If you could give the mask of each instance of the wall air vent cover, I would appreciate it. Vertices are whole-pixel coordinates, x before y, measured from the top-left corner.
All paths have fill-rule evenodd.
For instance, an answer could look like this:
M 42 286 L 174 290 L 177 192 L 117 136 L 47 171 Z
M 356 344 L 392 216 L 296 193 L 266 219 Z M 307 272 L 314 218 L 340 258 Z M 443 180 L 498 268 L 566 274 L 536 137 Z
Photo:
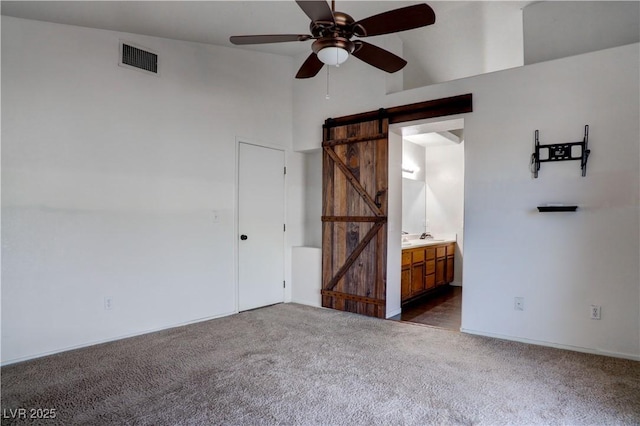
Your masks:
M 148 49 L 140 47 L 128 42 L 120 41 L 120 50 L 119 65 L 125 67 L 143 71 L 154 75 L 158 75 L 158 55 L 154 52 Z

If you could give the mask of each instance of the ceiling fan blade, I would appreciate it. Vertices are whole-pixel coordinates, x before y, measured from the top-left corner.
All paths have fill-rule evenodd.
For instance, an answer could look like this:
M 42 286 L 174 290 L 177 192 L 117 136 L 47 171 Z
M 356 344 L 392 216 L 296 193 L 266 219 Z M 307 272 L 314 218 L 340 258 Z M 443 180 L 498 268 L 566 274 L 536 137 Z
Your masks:
M 390 73 L 398 71 L 404 67 L 407 63 L 405 60 L 394 54 L 388 51 L 366 42 L 359 40 L 355 42 L 357 47 L 352 54 L 359 59 L 377 68 Z
M 431 25 L 435 23 L 435 14 L 432 8 L 426 4 L 419 4 L 393 10 L 369 17 L 359 21 L 353 24 L 355 34 L 360 37 L 380 35 L 403 31 L 426 26 Z M 364 34 L 360 33 L 364 28 Z
M 324 63 L 320 61 L 315 53 L 312 53 L 305 61 L 301 67 L 296 75 L 296 79 L 301 79 L 314 77 L 321 70 L 324 65 Z
M 278 35 L 273 34 L 271 35 L 254 35 L 230 36 L 230 42 L 236 45 L 260 44 L 273 43 L 287 42 L 300 41 L 305 41 L 313 37 L 309 35 L 286 34 Z
M 335 22 L 334 18 L 333 13 L 327 1 L 323 0 L 296 0 L 297 4 L 312 21 Z

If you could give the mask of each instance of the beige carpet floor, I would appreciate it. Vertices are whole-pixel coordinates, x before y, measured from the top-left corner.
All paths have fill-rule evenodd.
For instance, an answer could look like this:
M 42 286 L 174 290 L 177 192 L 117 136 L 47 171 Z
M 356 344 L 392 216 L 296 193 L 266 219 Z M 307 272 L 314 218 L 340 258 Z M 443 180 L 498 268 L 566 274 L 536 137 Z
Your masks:
M 444 424 L 525 425 L 640 425 L 640 363 L 632 361 L 535 346 L 451 332 L 408 323 L 380 320 L 352 314 L 291 304 L 281 304 L 219 319 L 76 350 L 1 368 L 3 424 L 99 425 L 104 424 L 159 425 L 261 424 L 340 425 Z M 17 409 L 56 409 L 56 419 L 35 421 L 10 416 Z

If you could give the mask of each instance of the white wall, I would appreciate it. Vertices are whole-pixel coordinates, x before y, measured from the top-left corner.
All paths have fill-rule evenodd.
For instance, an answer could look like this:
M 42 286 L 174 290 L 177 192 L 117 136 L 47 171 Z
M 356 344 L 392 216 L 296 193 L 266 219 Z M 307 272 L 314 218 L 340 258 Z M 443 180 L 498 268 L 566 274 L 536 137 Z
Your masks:
M 640 290 L 639 157 L 639 45 L 635 44 L 512 69 L 385 96 L 384 73 L 362 73 L 358 63 L 349 61 L 341 66 L 333 79 L 334 95 L 330 101 L 324 102 L 324 82 L 316 79 L 294 85 L 294 142 L 296 149 L 319 147 L 322 123 L 326 118 L 467 93 L 473 93 L 474 112 L 465 115 L 465 240 L 463 313 L 462 327 L 469 332 L 640 358 Z M 534 130 L 540 129 L 542 143 L 581 140 L 585 123 L 591 126 L 591 156 L 586 177 L 581 177 L 578 162 L 543 164 L 539 179 L 532 179 L 529 170 Z M 549 202 L 575 203 L 581 206 L 577 213 L 538 214 L 535 206 Z M 589 320 L 590 304 L 602 304 L 602 321 Z M 515 296 L 524 297 L 526 309 L 523 313 L 512 309 Z M 390 169 L 390 176 L 401 172 Z
M 305 192 L 304 191 L 305 221 L 304 245 L 310 247 L 316 247 L 318 248 L 322 246 L 322 229 L 321 225 L 322 207 L 322 198 L 315 195 L 321 193 L 323 184 L 322 177 L 322 150 L 319 149 L 315 151 L 304 153 L 305 178 L 304 182 Z
M 426 231 L 426 186 L 424 181 L 419 181 L 406 178 L 402 178 L 402 231 L 411 234 L 421 234 Z
M 402 177 L 408 179 L 423 182 L 425 181 L 425 147 L 404 139 L 402 141 L 402 166 L 407 167 L 413 170 L 414 173 L 402 172 Z
M 322 307 L 322 298 L 321 294 L 322 286 L 322 250 L 318 247 L 292 247 L 292 302 L 318 307 Z
M 409 62 L 403 70 L 403 83 L 405 89 L 409 89 L 523 65 L 522 1 L 479 1 L 475 2 L 457 1 L 431 2 L 436 14 L 436 24 L 422 29 L 400 33 L 399 37 L 404 41 L 404 58 Z
M 407 167 L 415 172 L 411 173 L 402 171 L 402 231 L 412 234 L 420 234 L 425 232 L 426 206 L 425 161 L 425 148 L 419 145 L 403 139 L 402 142 L 402 167 Z
M 436 236 L 450 236 L 455 235 L 457 239 L 457 245 L 453 285 L 462 285 L 462 272 L 464 245 L 464 142 L 433 146 L 427 146 L 425 151 L 426 163 L 425 173 L 426 187 L 426 217 L 429 224 L 429 231 Z
M 390 318 L 401 313 L 401 236 L 402 216 L 402 181 L 401 168 L 403 151 L 402 146 L 402 137 L 397 127 L 391 125 L 389 131 L 388 163 L 389 169 L 388 183 L 387 242 L 387 275 L 386 286 L 387 290 L 386 301 L 386 318 Z
M 640 3 L 635 1 L 543 1 L 534 2 L 523 9 L 524 51 L 524 63 L 529 64 L 637 42 L 640 40 Z
M 284 293 L 284 301 L 289 302 L 293 301 L 293 289 L 294 285 L 293 268 L 293 249 L 298 246 L 305 245 L 306 223 L 306 208 L 305 203 L 306 191 L 306 175 L 307 171 L 305 154 L 287 150 L 286 165 L 287 170 L 286 179 L 286 209 L 285 270 L 285 277 L 286 285 Z
M 294 118 L 293 123 L 294 147 L 295 151 L 307 151 L 320 149 L 322 140 L 322 126 L 326 118 L 337 117 L 350 114 L 356 111 L 366 111 L 371 110 L 372 99 L 385 95 L 387 84 L 386 79 L 387 73 L 377 70 L 358 60 L 350 60 L 338 67 L 331 67 L 329 81 L 329 89 L 330 97 L 326 100 L 327 84 L 327 77 L 325 68 L 316 77 L 309 79 L 293 79 L 293 102 Z M 304 54 L 294 58 L 294 64 L 302 64 L 308 55 Z
M 292 81 L 294 68 L 290 58 L 207 45 L 25 20 L 2 16 L 2 363 L 97 342 L 236 312 L 235 152 L 237 139 L 290 149 L 292 145 Z M 161 58 L 159 78 L 117 66 L 119 38 L 156 50 Z M 287 246 L 301 244 L 300 193 L 292 180 L 303 163 L 299 154 L 286 154 L 290 166 L 287 215 L 292 224 L 287 235 Z M 113 298 L 113 310 L 103 308 L 103 297 Z M 290 282 L 290 251 L 287 247 L 286 278 Z M 213 222 L 213 210 L 219 212 L 219 223 Z

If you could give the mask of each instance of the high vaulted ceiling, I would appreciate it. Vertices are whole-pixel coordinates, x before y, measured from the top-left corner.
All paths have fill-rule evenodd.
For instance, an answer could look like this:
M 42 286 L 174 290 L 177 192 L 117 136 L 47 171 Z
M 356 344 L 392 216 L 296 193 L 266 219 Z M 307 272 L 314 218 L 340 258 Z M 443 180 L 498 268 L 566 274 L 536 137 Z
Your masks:
M 229 36 L 243 34 L 295 33 L 309 34 L 309 20 L 293 0 L 269 1 L 235 1 L 2 1 L 2 14 L 16 17 L 163 37 L 167 38 L 230 46 Z M 393 9 L 419 3 L 421 1 L 343 1 L 337 0 L 336 9 L 349 14 L 357 20 Z M 436 11 L 437 21 L 448 20 L 449 16 L 476 2 L 470 1 L 436 1 L 427 3 Z M 248 46 L 244 48 L 286 55 L 295 55 L 309 50 L 307 44 L 294 42 L 275 45 Z M 428 37 L 430 32 L 437 31 L 435 27 L 413 30 L 413 38 Z M 508 2 L 513 9 L 522 8 L 527 2 Z
M 2 1 L 2 15 L 81 26 L 233 47 L 229 40 L 230 35 L 256 34 L 309 33 L 309 20 L 293 0 L 277 1 Z M 519 27 L 521 32 L 521 9 L 532 1 L 483 2 L 473 1 L 426 1 L 436 12 L 436 25 L 397 34 L 415 64 L 425 64 L 442 55 L 424 47 L 424 43 L 443 44 L 440 40 L 445 40 L 451 56 L 452 37 L 457 37 L 475 47 L 479 39 L 487 38 L 484 32 L 492 30 L 499 22 L 501 29 Z M 349 14 L 357 20 L 376 14 L 421 2 L 417 1 L 346 1 L 336 0 L 336 9 Z M 287 43 L 234 47 L 291 56 L 302 54 L 310 51 L 310 42 Z M 510 25 L 507 20 L 515 21 Z

